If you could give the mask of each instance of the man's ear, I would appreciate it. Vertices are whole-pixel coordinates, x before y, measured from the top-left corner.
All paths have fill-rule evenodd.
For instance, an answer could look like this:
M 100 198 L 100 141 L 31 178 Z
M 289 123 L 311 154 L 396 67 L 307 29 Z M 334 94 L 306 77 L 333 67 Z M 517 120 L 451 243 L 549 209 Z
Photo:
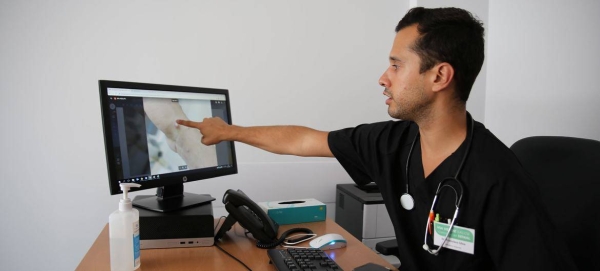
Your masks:
M 453 81 L 454 75 L 454 69 L 448 62 L 443 62 L 436 65 L 430 70 L 431 74 L 432 82 L 432 91 L 437 92 L 446 89 L 451 86 Z

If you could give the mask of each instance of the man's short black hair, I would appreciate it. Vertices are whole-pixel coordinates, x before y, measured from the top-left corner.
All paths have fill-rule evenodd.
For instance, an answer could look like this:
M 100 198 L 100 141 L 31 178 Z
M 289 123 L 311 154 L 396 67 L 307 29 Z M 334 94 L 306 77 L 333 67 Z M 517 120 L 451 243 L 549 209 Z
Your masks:
M 483 24 L 468 11 L 457 8 L 442 8 L 428 9 L 421 7 L 416 7 L 408 11 L 398 24 L 395 30 L 397 32 L 406 27 L 416 24 L 420 36 L 411 47 L 418 54 L 421 60 L 420 73 L 424 72 L 439 63 L 447 61 L 455 70 L 454 76 L 458 97 L 461 101 L 466 102 L 476 78 L 481 69 L 484 59 L 484 31 Z

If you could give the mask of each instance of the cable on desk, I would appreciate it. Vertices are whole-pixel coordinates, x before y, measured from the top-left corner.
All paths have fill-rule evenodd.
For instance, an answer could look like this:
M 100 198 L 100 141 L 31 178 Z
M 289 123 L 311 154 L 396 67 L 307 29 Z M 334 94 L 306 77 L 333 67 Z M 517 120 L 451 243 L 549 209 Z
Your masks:
M 282 234 L 280 238 L 270 243 L 264 243 L 260 241 L 257 242 L 256 246 L 260 248 L 266 249 L 270 249 L 280 245 L 281 244 L 293 233 L 305 233 L 310 235 L 314 234 L 313 231 L 307 228 L 295 228 L 288 230 Z M 299 238 L 296 240 L 294 240 L 294 242 L 299 243 L 303 241 L 305 241 L 311 238 L 312 237 L 305 237 Z
M 215 246 L 222 251 L 231 257 L 238 262 L 244 266 L 247 270 L 252 271 L 250 268 L 238 259 L 223 249 L 216 243 L 215 242 Z
M 313 231 L 307 228 L 293 228 L 283 233 L 280 238 L 270 243 L 264 243 L 260 241 L 257 241 L 256 247 L 264 249 L 271 249 L 276 247 L 280 245 L 287 247 L 288 246 L 281 245 L 287 242 L 285 241 L 291 242 L 295 244 L 300 243 L 312 239 L 317 236 L 313 232 Z M 295 239 L 289 239 L 291 234 L 294 233 L 305 233 L 302 237 Z M 244 234 L 247 238 L 251 238 L 248 235 L 250 232 L 246 229 L 244 229 Z
M 238 259 L 220 247 L 217 242 L 219 241 L 215 241 L 214 245 L 220 250 L 222 251 L 238 262 L 244 266 L 247 270 L 252 271 L 248 266 Z M 221 216 L 218 221 L 217 224 L 214 229 L 216 232 L 216 230 L 220 223 L 223 218 L 225 218 L 225 216 Z

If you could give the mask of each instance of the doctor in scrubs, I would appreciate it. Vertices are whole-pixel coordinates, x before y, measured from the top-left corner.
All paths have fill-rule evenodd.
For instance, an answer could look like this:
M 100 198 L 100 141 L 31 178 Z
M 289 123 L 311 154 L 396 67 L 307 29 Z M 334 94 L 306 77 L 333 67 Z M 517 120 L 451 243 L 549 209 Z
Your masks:
M 484 30 L 482 23 L 465 10 L 454 8 L 427 9 L 418 7 L 408 11 L 395 28 L 396 34 L 389 56 L 389 64 L 379 79 L 389 115 L 397 120 L 361 125 L 336 131 L 321 131 L 299 126 L 267 126 L 245 127 L 229 125 L 217 118 L 208 118 L 201 122 L 178 120 L 179 124 L 199 129 L 203 136 L 200 143 L 210 145 L 223 141 L 239 141 L 274 153 L 302 156 L 335 157 L 358 185 L 375 182 L 379 187 L 396 233 L 402 270 L 511 270 L 576 270 L 571 258 L 540 202 L 538 191 L 512 152 L 481 123 L 473 119 L 465 108 L 471 89 L 484 61 Z

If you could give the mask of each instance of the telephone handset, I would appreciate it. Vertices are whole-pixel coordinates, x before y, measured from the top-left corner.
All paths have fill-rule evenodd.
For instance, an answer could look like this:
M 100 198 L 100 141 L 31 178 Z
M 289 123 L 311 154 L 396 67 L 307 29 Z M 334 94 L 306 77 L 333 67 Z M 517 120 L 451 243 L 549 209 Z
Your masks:
M 229 214 L 219 231 L 215 237 L 216 240 L 220 239 L 224 234 L 227 231 L 232 227 L 235 222 L 239 222 L 240 225 L 248 230 L 252 233 L 253 237 L 262 242 L 272 242 L 277 239 L 277 233 L 279 225 L 270 219 L 266 213 L 253 201 L 248 198 L 241 190 L 234 191 L 236 190 L 228 189 L 223 197 L 223 203 L 225 204 L 225 208 Z
M 225 193 L 222 200 L 229 215 L 224 222 L 215 236 L 215 241 L 221 239 L 226 232 L 230 230 L 233 225 L 237 222 L 243 227 L 247 229 L 258 241 L 257 246 L 261 248 L 270 248 L 275 247 L 283 242 L 288 235 L 296 232 L 313 233 L 310 229 L 300 228 L 291 229 L 282 234 L 281 238 L 277 239 L 277 232 L 280 226 L 268 216 L 263 209 L 258 206 L 255 202 L 248 198 L 246 194 L 239 190 L 228 189 Z

